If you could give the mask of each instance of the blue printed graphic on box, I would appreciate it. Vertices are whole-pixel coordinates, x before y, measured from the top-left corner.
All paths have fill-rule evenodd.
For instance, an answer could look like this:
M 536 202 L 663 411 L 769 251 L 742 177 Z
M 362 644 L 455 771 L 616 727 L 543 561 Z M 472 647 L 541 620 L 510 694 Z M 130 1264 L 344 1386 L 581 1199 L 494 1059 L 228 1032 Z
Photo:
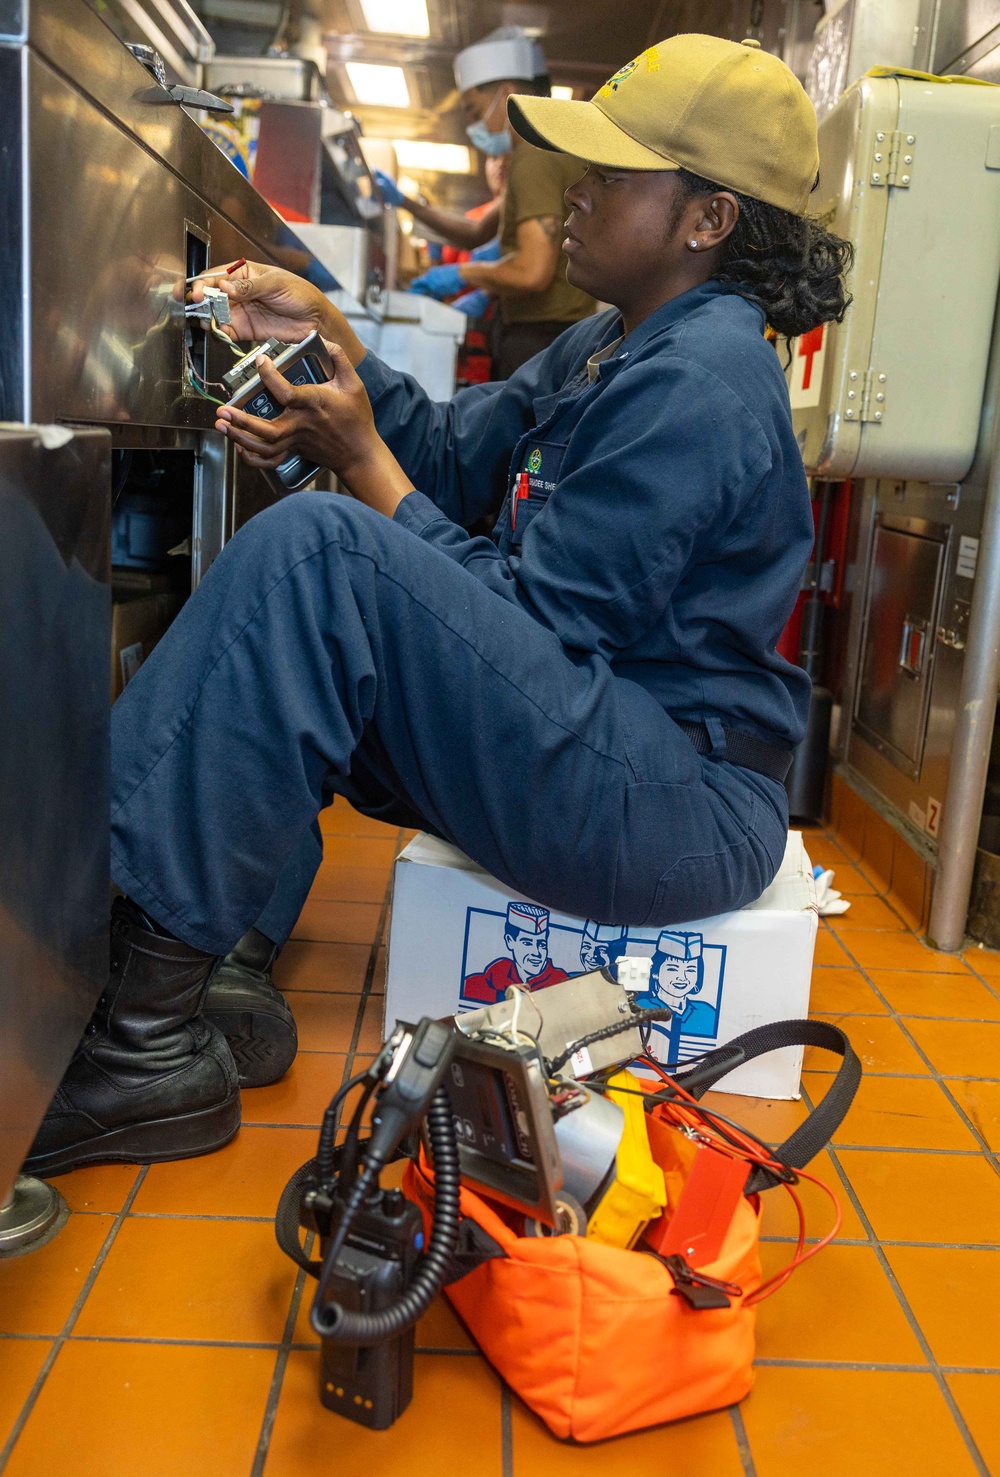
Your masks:
M 502 1001 L 509 985 L 520 985 L 531 991 L 543 989 L 568 978 L 604 967 L 614 968 L 623 953 L 651 956 L 650 989 L 634 997 L 638 1007 L 670 1008 L 674 1018 L 651 1025 L 650 1051 L 660 1061 L 672 1067 L 713 1047 L 718 1034 L 725 965 L 726 946 L 706 944 L 702 933 L 664 930 L 655 935 L 587 920 L 580 929 L 553 923 L 548 910 L 532 903 L 510 902 L 505 914 L 480 908 L 467 907 L 460 995 L 460 1008 L 473 1008 Z
M 673 1066 L 697 1056 L 713 1047 L 717 1040 L 725 970 L 726 946 L 706 944 L 702 933 L 662 929 L 652 950 L 649 989 L 634 996 L 636 1005 L 642 1008 L 668 1008 L 674 1013 L 671 1020 L 653 1023 L 650 1029 L 650 1053 L 666 1065 Z M 630 953 L 646 953 L 643 949 L 629 949 Z
M 530 990 L 537 990 L 562 981 L 581 971 L 577 967 L 580 933 L 576 930 L 551 926 L 549 910 L 531 903 L 511 902 L 503 914 L 476 908 L 467 908 L 460 997 L 461 1005 L 478 1007 L 502 1000 L 509 985 L 521 985 Z M 559 958 L 572 957 L 573 963 L 564 968 L 554 962 L 550 954 L 554 948 Z

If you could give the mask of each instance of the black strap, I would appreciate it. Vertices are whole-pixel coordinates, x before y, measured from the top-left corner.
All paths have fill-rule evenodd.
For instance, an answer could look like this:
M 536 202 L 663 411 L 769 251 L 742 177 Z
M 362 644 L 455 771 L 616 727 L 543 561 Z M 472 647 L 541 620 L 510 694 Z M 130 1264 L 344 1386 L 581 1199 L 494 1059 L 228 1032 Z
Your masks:
M 771 1051 L 791 1046 L 812 1045 L 839 1054 L 843 1060 L 831 1086 L 820 1102 L 792 1135 L 774 1150 L 775 1159 L 793 1168 L 802 1168 L 828 1145 L 850 1109 L 862 1076 L 861 1063 L 844 1031 L 826 1022 L 809 1020 L 785 1020 L 755 1028 L 719 1047 L 687 1071 L 674 1074 L 676 1082 L 695 1098 L 700 1098 L 723 1077 L 738 1066 Z M 750 1176 L 746 1193 L 751 1194 L 780 1183 L 781 1179 L 758 1167 Z
M 282 1191 L 275 1218 L 275 1232 L 278 1245 L 287 1256 L 311 1276 L 318 1278 L 322 1269 L 322 1260 L 308 1258 L 300 1240 L 300 1214 L 302 1195 L 318 1182 L 318 1159 L 312 1158 L 296 1170 Z M 504 1249 L 474 1220 L 464 1216 L 459 1227 L 458 1239 L 446 1280 L 448 1284 L 458 1280 L 489 1260 L 506 1255 Z M 335 1155 L 335 1165 L 342 1147 L 338 1146 Z
M 287 1256 L 312 1276 L 318 1277 L 322 1268 L 322 1261 L 310 1260 L 300 1242 L 300 1209 L 303 1192 L 317 1184 L 318 1172 L 318 1159 L 312 1158 L 295 1171 L 282 1192 L 275 1218 L 275 1232 L 278 1245 Z
M 320 1179 L 318 1159 L 314 1157 L 302 1165 L 291 1177 L 282 1191 L 275 1217 L 275 1231 L 277 1242 L 286 1255 L 314 1277 L 318 1277 L 322 1268 L 322 1261 L 308 1259 L 300 1240 L 300 1215 L 302 1198 L 306 1191 L 318 1185 Z M 333 1151 L 333 1169 L 335 1175 L 339 1173 L 344 1144 L 339 1144 Z M 359 1139 L 358 1153 L 363 1157 L 370 1135 Z M 396 1158 L 403 1157 L 402 1153 L 397 1153 Z
M 748 732 L 721 725 L 722 733 L 726 742 L 725 753 L 721 756 L 730 762 L 783 783 L 791 766 L 795 750 L 762 739 Z M 679 728 L 689 739 L 697 752 L 702 755 L 712 754 L 713 748 L 712 740 L 705 723 L 675 720 Z

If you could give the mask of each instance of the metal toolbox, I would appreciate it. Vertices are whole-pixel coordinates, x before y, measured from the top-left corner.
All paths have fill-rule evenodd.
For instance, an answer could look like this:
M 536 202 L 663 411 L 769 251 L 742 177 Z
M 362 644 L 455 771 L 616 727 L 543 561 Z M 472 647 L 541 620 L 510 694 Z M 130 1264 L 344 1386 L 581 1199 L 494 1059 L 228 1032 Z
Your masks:
M 827 478 L 888 476 L 934 482 L 961 482 L 971 465 L 976 445 L 1000 268 L 1000 90 L 988 85 L 893 74 L 869 75 L 852 85 L 820 125 L 820 176 L 818 214 L 824 225 L 852 241 L 857 254 L 850 284 L 854 299 L 842 325 L 827 324 L 792 342 L 788 379 L 795 426 L 807 468 Z

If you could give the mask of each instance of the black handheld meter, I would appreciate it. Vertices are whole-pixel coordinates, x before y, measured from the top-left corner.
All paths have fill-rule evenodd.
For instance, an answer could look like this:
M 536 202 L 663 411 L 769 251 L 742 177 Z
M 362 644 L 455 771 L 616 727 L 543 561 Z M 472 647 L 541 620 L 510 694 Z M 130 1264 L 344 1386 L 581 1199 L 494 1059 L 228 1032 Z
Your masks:
M 314 331 L 299 344 L 285 344 L 271 338 L 237 362 L 223 377 L 223 382 L 232 395 L 227 405 L 263 419 L 277 419 L 285 408 L 277 403 L 263 384 L 256 365 L 257 358 L 264 353 L 292 385 L 323 384 L 334 377 L 334 368 L 327 350 L 318 332 Z M 279 495 L 298 490 L 311 482 L 321 469 L 317 464 L 294 453 L 274 471 L 265 471 L 264 476 Z

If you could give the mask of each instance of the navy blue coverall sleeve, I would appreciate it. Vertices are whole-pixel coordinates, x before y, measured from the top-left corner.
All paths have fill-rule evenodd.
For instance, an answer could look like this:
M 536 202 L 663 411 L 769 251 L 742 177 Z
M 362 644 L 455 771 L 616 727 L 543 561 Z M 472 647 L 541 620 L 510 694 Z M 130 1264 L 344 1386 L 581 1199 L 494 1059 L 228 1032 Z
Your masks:
M 410 478 L 455 524 L 470 524 L 498 507 L 503 497 L 511 450 L 533 422 L 533 399 L 550 391 L 553 365 L 558 369 L 565 355 L 558 344 L 549 353 L 535 357 L 505 382 L 474 386 L 459 392 L 449 402 L 433 402 L 412 377 L 390 369 L 370 352 L 357 368 L 372 402 L 379 433 Z
M 491 540 L 470 537 L 455 520 L 477 504 L 476 480 L 506 476 L 511 446 L 527 427 L 519 419 L 529 387 L 513 386 L 448 418 L 449 407 L 432 405 L 415 386 L 380 366 L 380 375 L 368 374 L 378 428 L 415 482 L 430 494 L 412 493 L 400 505 L 395 519 L 466 567 L 494 591 L 516 602 L 570 646 L 609 658 L 636 643 L 653 623 L 660 621 L 692 558 L 706 563 L 730 550 L 772 463 L 769 442 L 757 420 L 731 388 L 709 370 L 679 356 L 660 358 L 654 370 L 639 363 L 615 371 L 573 426 L 555 489 L 525 532 L 521 556 L 504 557 Z M 453 470 L 435 482 L 431 461 L 437 448 L 411 461 L 399 455 L 414 423 L 441 429 Z M 425 465 L 431 482 L 420 482 Z

